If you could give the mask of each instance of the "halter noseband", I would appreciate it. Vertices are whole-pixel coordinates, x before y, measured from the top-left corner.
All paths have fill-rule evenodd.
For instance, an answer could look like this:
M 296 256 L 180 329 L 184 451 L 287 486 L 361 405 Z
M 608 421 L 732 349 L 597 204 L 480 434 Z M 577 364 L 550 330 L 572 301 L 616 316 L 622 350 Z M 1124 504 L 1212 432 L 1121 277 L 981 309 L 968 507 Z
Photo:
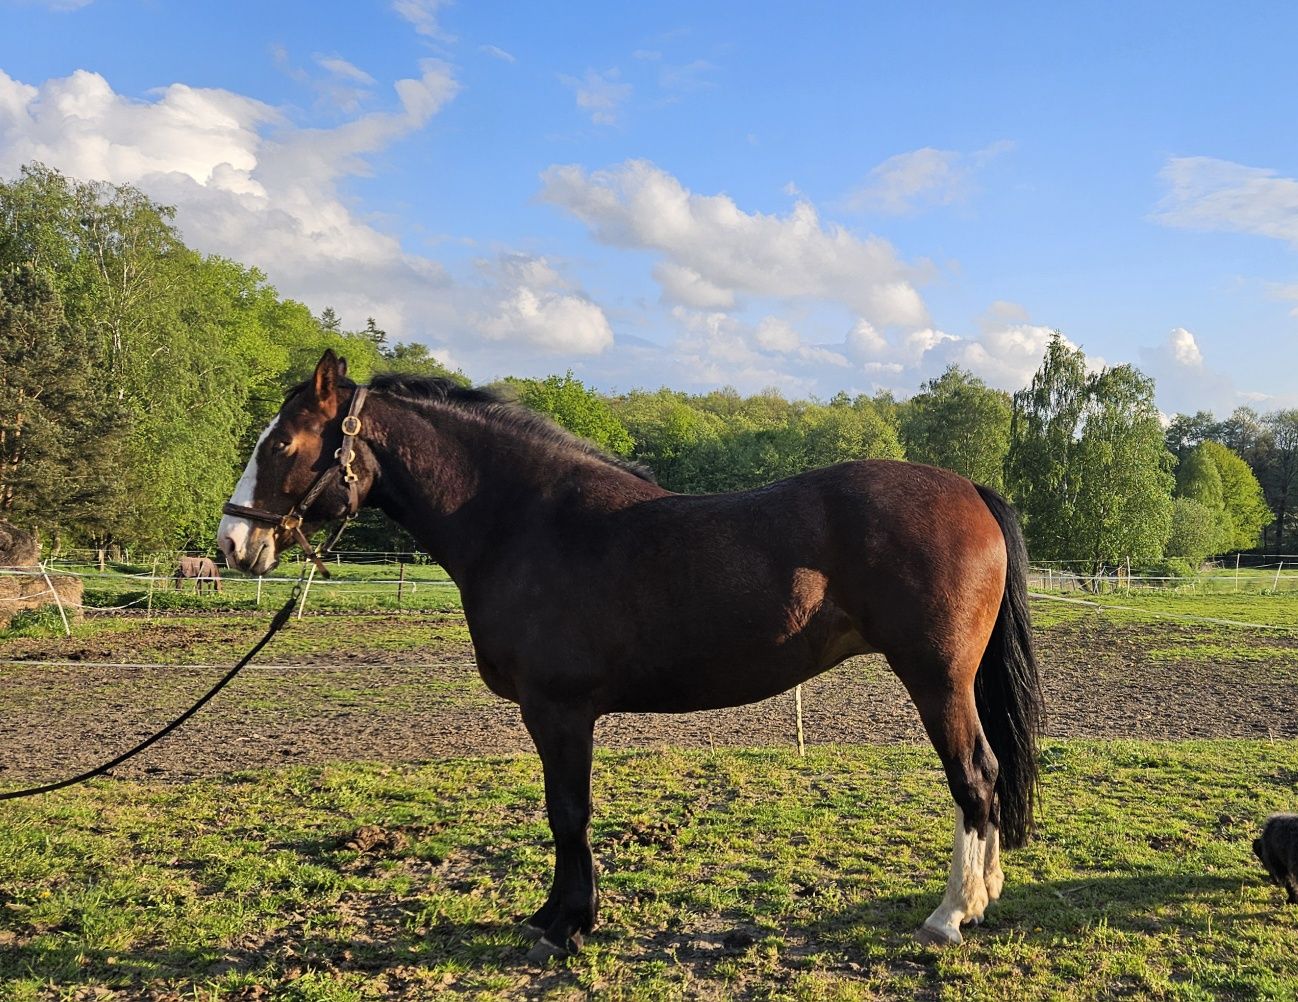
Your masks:
M 293 534 L 303 552 L 326 578 L 331 575 L 321 558 L 337 541 L 345 527 L 356 514 L 360 507 L 357 484 L 358 478 L 352 468 L 356 456 L 355 441 L 362 428 L 359 414 L 368 392 L 367 386 L 357 386 L 347 414 L 342 421 L 342 445 L 333 453 L 338 465 L 331 465 L 319 473 L 300 499 L 285 513 L 279 514 L 227 501 L 222 508 L 223 514 L 252 520 L 287 530 Z M 340 472 L 349 489 L 349 506 L 340 528 L 320 552 L 314 550 L 302 528 L 305 513 Z

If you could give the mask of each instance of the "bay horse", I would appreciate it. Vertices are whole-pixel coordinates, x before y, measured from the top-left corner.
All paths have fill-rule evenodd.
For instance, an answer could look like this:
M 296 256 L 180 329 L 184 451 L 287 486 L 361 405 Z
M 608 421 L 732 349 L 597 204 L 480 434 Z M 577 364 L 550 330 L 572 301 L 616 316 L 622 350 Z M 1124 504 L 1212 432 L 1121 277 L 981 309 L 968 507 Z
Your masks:
M 1026 600 L 1026 552 L 1016 516 L 1000 495 L 946 470 L 892 460 L 844 462 L 744 492 L 696 496 L 667 492 L 643 470 L 484 390 L 463 388 L 447 380 L 386 375 L 361 388 L 346 378 L 345 363 L 327 350 L 311 378 L 291 391 L 256 445 L 219 528 L 219 542 L 230 566 L 265 575 L 296 537 L 365 505 L 378 507 L 405 528 L 458 585 L 480 675 L 493 692 L 517 703 L 543 764 L 545 799 L 556 854 L 551 890 L 526 925 L 538 939 L 528 955 L 533 961 L 577 951 L 596 920 L 598 895 L 590 841 L 593 727 L 609 712 L 686 712 L 746 704 L 778 694 L 858 654 L 881 652 L 909 692 L 943 767 L 955 805 L 954 851 L 945 895 L 916 935 L 934 946 L 960 943 L 962 924 L 977 923 L 1002 890 L 1001 849 L 1023 845 L 1032 827 L 1037 775 L 1036 746 L 1044 714 Z
M 179 560 L 174 576 L 174 588 L 179 591 L 187 580 L 194 580 L 196 592 L 201 594 L 205 587 L 219 593 L 222 589 L 218 567 L 212 559 L 204 556 L 182 556 Z

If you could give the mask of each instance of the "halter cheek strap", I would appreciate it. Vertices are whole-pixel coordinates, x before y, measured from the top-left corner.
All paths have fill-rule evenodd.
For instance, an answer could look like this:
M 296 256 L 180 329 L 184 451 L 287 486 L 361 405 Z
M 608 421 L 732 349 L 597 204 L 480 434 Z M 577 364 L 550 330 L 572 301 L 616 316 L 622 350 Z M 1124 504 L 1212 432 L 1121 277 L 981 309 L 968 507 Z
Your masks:
M 329 578 L 330 574 L 322 558 L 336 543 L 346 526 L 360 509 L 358 478 L 352 467 L 356 457 L 355 442 L 362 429 L 359 414 L 368 392 L 368 387 L 356 387 L 347 415 L 342 420 L 342 444 L 333 456 L 339 464 L 329 466 L 318 474 L 301 498 L 285 513 L 281 514 L 228 502 L 223 505 L 223 514 L 250 519 L 277 528 L 284 528 L 291 533 L 307 558 L 313 562 L 324 577 Z M 314 549 L 302 528 L 305 513 L 339 474 L 348 486 L 349 502 L 348 509 L 339 528 L 319 552 Z

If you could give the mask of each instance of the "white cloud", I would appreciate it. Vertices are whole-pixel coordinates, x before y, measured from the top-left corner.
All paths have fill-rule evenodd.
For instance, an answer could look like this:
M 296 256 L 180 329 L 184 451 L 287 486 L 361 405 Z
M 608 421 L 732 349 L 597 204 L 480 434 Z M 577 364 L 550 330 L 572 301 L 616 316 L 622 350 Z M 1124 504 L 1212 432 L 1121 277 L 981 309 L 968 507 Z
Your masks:
M 567 75 L 560 75 L 560 81 L 575 93 L 578 107 L 590 113 L 592 122 L 602 125 L 616 124 L 620 107 L 630 96 L 633 89 L 631 85 L 620 81 L 620 72 L 616 67 L 601 73 L 593 69 L 587 69 L 585 77 L 580 79 Z
M 438 18 L 441 9 L 449 5 L 449 0 L 392 0 L 392 9 L 400 16 L 414 26 L 416 33 L 425 37 L 439 41 L 452 41 L 454 37 L 441 30 Z
M 1250 167 L 1228 161 L 1205 157 L 1171 158 L 1159 174 L 1169 189 L 1153 215 L 1156 220 L 1170 226 L 1200 230 L 1237 232 L 1270 237 L 1298 247 L 1298 179 L 1281 177 L 1272 169 Z
M 509 52 L 497 46 L 488 44 L 479 46 L 479 51 L 494 58 L 511 64 L 517 61 L 515 56 Z
M 602 310 L 587 299 L 568 290 L 560 275 L 544 258 L 512 255 L 481 267 L 495 273 L 499 297 L 490 313 L 477 324 L 478 328 L 488 340 L 528 345 L 549 353 L 598 354 L 613 344 L 612 330 Z
M 855 211 L 873 211 L 900 216 L 930 206 L 947 205 L 963 201 L 973 192 L 972 177 L 975 171 L 997 156 L 1013 148 L 1013 143 L 999 142 L 971 154 L 928 147 L 893 156 L 871 170 L 864 184 L 845 199 L 845 207 Z
M 1170 332 L 1167 341 L 1167 349 L 1176 364 L 1188 367 L 1203 367 L 1203 356 L 1195 338 L 1191 332 L 1182 327 L 1177 327 Z
M 801 344 L 799 335 L 787 321 L 775 316 L 766 316 L 758 324 L 754 333 L 755 340 L 760 347 L 770 351 L 785 353 L 797 350 Z
M 0 73 L 0 176 L 14 176 L 27 161 L 39 160 L 76 178 L 134 184 L 160 202 L 177 206 L 177 221 L 190 245 L 264 268 L 282 293 L 307 302 L 315 311 L 332 304 L 349 325 L 373 315 L 394 338 L 428 340 L 440 356 L 499 366 L 491 374 L 517 370 L 501 351 L 597 353 L 611 345 L 612 333 L 606 316 L 544 258 L 502 254 L 497 261 L 481 265 L 473 281 L 458 281 L 437 261 L 405 251 L 397 238 L 356 217 L 341 186 L 347 179 L 368 171 L 367 157 L 423 127 L 455 95 L 458 86 L 447 64 L 426 59 L 419 76 L 394 83 L 395 108 L 360 115 L 332 129 L 297 129 L 278 110 L 227 91 L 172 84 L 144 102 L 117 95 L 102 76 L 83 71 L 33 87 Z
M 919 270 L 901 263 L 889 242 L 877 237 L 859 237 L 834 224 L 823 224 L 810 202 L 799 202 L 787 216 L 743 212 L 728 195 L 705 196 L 690 192 L 676 178 L 647 161 L 629 161 L 611 169 L 589 172 L 576 165 L 554 166 L 543 172 L 541 197 L 583 220 L 600 243 L 659 252 L 665 261 L 654 271 L 668 300 L 691 302 L 691 288 L 704 289 L 692 302 L 724 307 L 723 296 L 738 300 L 739 296 L 826 300 L 840 304 L 875 323 L 914 326 L 926 323 L 927 311 L 913 283 Z
M 355 82 L 368 85 L 377 83 L 372 76 L 341 57 L 333 56 L 325 56 L 317 54 L 315 58 L 319 65 L 334 75 Z

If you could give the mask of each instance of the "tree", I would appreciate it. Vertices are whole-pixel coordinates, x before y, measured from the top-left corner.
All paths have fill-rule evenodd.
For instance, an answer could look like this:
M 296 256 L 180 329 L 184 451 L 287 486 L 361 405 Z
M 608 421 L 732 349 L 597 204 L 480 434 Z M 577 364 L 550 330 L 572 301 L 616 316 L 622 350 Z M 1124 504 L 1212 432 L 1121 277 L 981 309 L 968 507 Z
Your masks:
M 653 470 L 658 482 L 671 491 L 690 493 L 707 491 L 708 473 L 704 465 L 704 453 L 719 443 L 726 429 L 724 420 L 715 414 L 693 406 L 685 394 L 663 388 L 655 392 L 635 391 L 610 401 L 613 411 L 626 427 L 635 444 L 633 457 Z
M 1223 444 L 1213 441 L 1205 441 L 1199 447 L 1213 462 L 1221 481 L 1223 505 L 1231 527 L 1231 537 L 1225 549 L 1250 549 L 1258 545 L 1260 530 L 1272 520 L 1273 515 L 1265 500 L 1261 486 L 1246 462 Z
M 1166 447 L 1176 458 L 1179 464 L 1188 452 L 1204 441 L 1214 438 L 1219 434 L 1220 426 L 1210 411 L 1198 411 L 1193 415 L 1177 414 L 1170 422 L 1165 434 Z
M 318 321 L 321 330 L 332 333 L 340 332 L 342 330 L 340 318 L 332 306 L 326 306 L 323 310 Z
M 629 433 L 607 402 L 598 394 L 587 387 L 569 370 L 564 376 L 552 375 L 543 380 L 509 377 L 504 381 L 515 393 L 520 403 L 550 417 L 563 427 L 613 453 L 625 456 L 631 453 L 634 443 Z
M 1187 499 L 1195 502 L 1194 510 L 1205 522 L 1195 530 L 1196 547 L 1202 541 L 1203 550 L 1199 557 L 1199 562 L 1209 554 L 1223 552 L 1231 547 L 1234 537 L 1234 525 L 1226 509 L 1221 476 L 1217 465 L 1203 443 L 1187 451 L 1176 470 L 1176 495 L 1178 499 Z M 1169 549 L 1168 556 L 1193 557 L 1193 552 L 1173 552 Z M 1179 538 L 1186 539 L 1185 528 L 1181 527 Z M 1184 518 L 1186 511 L 1183 505 L 1180 510 Z
M 944 467 L 998 490 L 1003 489 L 1003 467 L 1009 444 L 1011 406 L 1008 394 L 990 388 L 972 374 L 953 365 L 942 376 L 925 383 L 921 391 L 900 407 L 900 434 L 907 458 L 913 461 Z
M 1262 421 L 1265 434 L 1254 452 L 1259 481 L 1263 488 L 1266 499 L 1275 517 L 1274 547 L 1277 552 L 1285 552 L 1286 538 L 1295 515 L 1295 507 L 1298 500 L 1298 409 L 1271 412 Z
M 1193 569 L 1199 567 L 1209 555 L 1219 551 L 1220 531 L 1216 521 L 1217 514 L 1197 499 L 1182 496 L 1174 499 L 1172 508 L 1171 531 L 1165 550 L 1166 557 L 1184 558 Z
M 1171 528 L 1172 457 L 1166 448 L 1154 401 L 1152 381 L 1126 365 L 1087 375 L 1083 352 L 1068 346 L 1057 332 L 1030 387 L 1014 395 L 1006 480 L 1020 513 L 1031 552 L 1037 559 L 1082 560 L 1093 572 L 1126 558 L 1147 559 L 1159 557 Z
M 101 539 L 128 502 L 119 475 L 123 443 L 127 430 L 124 414 L 104 383 L 84 334 L 69 323 L 49 275 L 29 264 L 0 269 L 0 513 L 57 537 L 61 529 L 76 529 Z

